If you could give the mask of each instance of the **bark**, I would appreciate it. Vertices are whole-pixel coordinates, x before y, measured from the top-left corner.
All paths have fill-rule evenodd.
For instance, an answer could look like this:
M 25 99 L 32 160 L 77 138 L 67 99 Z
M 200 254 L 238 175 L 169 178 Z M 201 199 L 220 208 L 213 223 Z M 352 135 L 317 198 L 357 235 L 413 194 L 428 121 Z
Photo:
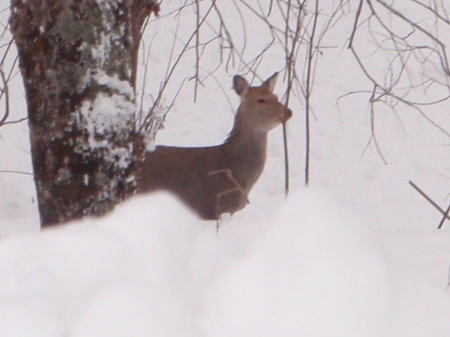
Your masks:
M 119 202 L 135 192 L 137 161 L 142 140 L 134 128 L 134 85 L 136 74 L 136 61 L 141 27 L 145 17 L 158 8 L 153 1 L 131 0 L 11 0 L 11 29 L 18 49 L 20 65 L 27 98 L 32 157 L 41 221 L 42 226 L 58 224 L 87 215 L 101 215 L 110 210 Z

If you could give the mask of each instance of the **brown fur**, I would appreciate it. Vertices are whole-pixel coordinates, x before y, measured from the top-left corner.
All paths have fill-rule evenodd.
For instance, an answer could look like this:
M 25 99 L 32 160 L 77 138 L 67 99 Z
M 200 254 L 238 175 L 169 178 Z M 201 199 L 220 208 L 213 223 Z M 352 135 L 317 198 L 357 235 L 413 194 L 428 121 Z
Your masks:
M 272 92 L 276 80 L 277 72 L 258 87 L 250 87 L 244 78 L 235 75 L 233 82 L 235 91 L 241 98 L 241 104 L 236 114 L 233 128 L 223 144 L 209 147 L 185 148 L 179 147 L 157 146 L 154 152 L 146 152 L 138 184 L 138 193 L 145 193 L 160 190 L 168 190 L 177 196 L 203 219 L 218 219 L 222 213 L 234 213 L 244 208 L 248 201 L 248 195 L 251 189 L 261 174 L 266 160 L 267 133 L 273 128 L 287 121 L 291 116 L 292 112 L 278 101 L 277 97 Z

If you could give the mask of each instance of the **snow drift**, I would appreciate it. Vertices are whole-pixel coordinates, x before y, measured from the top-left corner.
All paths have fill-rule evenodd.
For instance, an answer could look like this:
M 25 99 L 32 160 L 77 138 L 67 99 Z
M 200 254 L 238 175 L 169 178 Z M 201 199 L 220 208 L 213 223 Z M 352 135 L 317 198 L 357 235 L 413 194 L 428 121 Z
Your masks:
M 234 222 L 225 222 L 217 234 L 214 223 L 199 221 L 173 198 L 165 194 L 137 198 L 120 207 L 111 215 L 98 220 L 88 220 L 39 233 L 7 238 L 0 245 L 0 335 L 13 337 L 32 336 L 172 336 L 347 336 L 446 336 L 450 330 L 449 316 L 450 309 L 443 293 L 420 281 L 420 277 L 401 272 L 399 267 L 388 263 L 369 230 L 356 218 L 341 208 L 335 200 L 319 192 L 307 191 L 290 197 L 273 221 L 246 228 L 230 227 Z M 235 247 L 244 245 L 229 232 L 253 231 L 254 237 L 243 250 Z

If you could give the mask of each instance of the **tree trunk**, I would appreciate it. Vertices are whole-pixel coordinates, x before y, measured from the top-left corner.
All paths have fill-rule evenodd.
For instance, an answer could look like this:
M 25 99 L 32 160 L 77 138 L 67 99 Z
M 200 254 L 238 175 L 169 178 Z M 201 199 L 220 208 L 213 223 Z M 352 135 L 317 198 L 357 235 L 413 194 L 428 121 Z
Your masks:
M 157 12 L 157 6 L 152 0 L 11 0 L 11 29 L 18 49 L 20 65 L 27 98 L 32 156 L 39 208 L 42 226 L 55 225 L 87 215 L 101 215 L 110 210 L 119 202 L 134 192 L 136 184 L 137 161 L 142 140 L 135 130 L 134 121 L 135 108 L 134 99 L 134 87 L 136 75 L 137 53 L 142 23 L 152 11 Z

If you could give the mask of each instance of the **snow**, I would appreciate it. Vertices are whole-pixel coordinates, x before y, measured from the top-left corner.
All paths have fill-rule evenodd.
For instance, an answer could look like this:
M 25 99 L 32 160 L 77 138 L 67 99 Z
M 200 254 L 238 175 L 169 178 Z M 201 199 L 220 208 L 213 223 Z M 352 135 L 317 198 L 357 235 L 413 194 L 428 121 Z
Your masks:
M 89 135 L 89 145 L 94 148 L 99 147 L 105 148 L 109 146 L 107 138 L 100 141 L 96 139 L 99 135 L 103 136 L 109 131 L 123 132 L 128 123 L 130 116 L 132 116 L 135 108 L 134 104 L 132 103 L 121 94 L 113 94 L 99 93 L 96 97 L 94 101 L 85 100 L 79 110 L 80 124 L 84 123 Z
M 430 334 L 438 336 L 447 336 L 450 326 L 447 319 L 450 308 L 444 291 L 438 291 L 422 284 L 420 280 L 411 281 L 409 273 L 398 270 L 392 273 L 392 268 L 399 268 L 390 263 L 384 253 L 371 239 L 372 233 L 360 221 L 339 206 L 335 200 L 316 191 L 307 191 L 291 197 L 283 208 L 262 239 L 250 253 L 232 266 L 228 272 L 209 290 L 204 322 L 208 336 L 244 335 L 249 336 L 272 336 L 276 335 L 293 336 L 421 336 Z M 428 315 L 421 310 L 428 305 Z M 432 302 L 435 308 L 429 307 Z
M 378 142 L 388 165 L 383 163 L 370 141 L 370 117 L 366 97 L 359 95 L 336 99 L 346 93 L 367 87 L 347 51 L 323 49 L 316 74 L 313 98 L 311 178 L 311 189 L 303 187 L 304 138 L 303 107 L 299 97 L 291 97 L 293 117 L 288 123 L 291 163 L 291 192 L 286 201 L 283 194 L 283 154 L 279 128 L 270 134 L 267 165 L 250 196 L 250 205 L 232 217 L 224 217 L 217 233 L 215 222 L 200 221 L 170 195 L 157 194 L 135 198 L 121 205 L 111 214 L 99 219 L 91 219 L 40 232 L 32 175 L 0 173 L 0 318 L 0 336 L 14 337 L 109 336 L 290 336 L 447 337 L 450 332 L 449 308 L 450 222 L 446 222 L 442 230 L 435 229 L 442 216 L 406 183 L 412 179 L 444 208 L 448 205 L 450 159 L 447 136 L 426 121 L 416 111 L 397 106 L 395 111 L 378 105 L 375 118 Z M 192 86 L 182 89 L 156 140 L 157 144 L 208 145 L 220 143 L 230 129 L 239 99 L 230 88 L 232 75 L 242 70 L 239 64 L 228 73 L 220 69 L 200 85 L 196 105 L 192 101 Z M 160 32 L 151 38 L 150 77 L 145 91 L 155 96 L 166 71 L 174 21 L 181 19 L 180 27 L 193 25 L 192 17 L 180 15 L 176 18 L 164 17 L 148 26 Z M 0 170 L 31 172 L 27 125 L 23 123 L 0 127 Z M 84 109 L 100 109 L 104 118 L 115 109 L 132 111 L 121 103 L 132 94 L 117 78 L 98 74 L 97 81 L 110 87 L 114 98 L 101 96 Z M 169 103 L 184 78 L 192 76 L 192 57 L 180 60 L 180 68 L 164 95 Z M 24 116 L 26 109 L 19 77 L 10 86 L 13 120 Z M 259 66 L 260 77 L 265 78 L 283 66 L 285 60 L 275 53 Z M 431 117 L 448 132 L 450 125 L 448 102 L 433 108 Z M 251 40 L 258 28 L 255 23 L 247 32 L 247 51 L 258 53 L 264 39 Z M 346 37 L 338 33 L 323 45 L 336 45 Z M 112 117 L 107 120 L 92 121 L 92 127 L 100 128 L 116 119 Z M 274 92 L 282 96 L 284 84 L 281 75 Z M 183 42 L 190 29 L 179 29 L 177 39 Z M 205 50 L 206 60 L 215 65 L 212 52 Z
M 448 336 L 450 307 L 444 287 L 436 288 L 391 261 L 373 238 L 373 233 L 362 221 L 347 211 L 333 198 L 321 191 L 309 190 L 291 195 L 272 220 L 247 229 L 254 235 L 245 250 L 235 250 L 242 238 L 220 234 L 231 230 L 237 235 L 240 229 L 227 223 L 216 233 L 214 227 L 198 220 L 172 196 L 161 194 L 136 198 L 118 207 L 113 214 L 100 219 L 90 219 L 38 233 L 12 237 L 4 240 L 0 246 L 0 315 L 8 318 L 0 327 L 1 336 L 122 336 L 127 333 L 134 336 L 225 336 L 234 335 L 257 336 L 413 336 Z
M 119 135 L 129 133 L 130 126 L 130 120 L 134 115 L 136 107 L 134 101 L 134 94 L 130 82 L 120 80 L 117 75 L 108 75 L 102 71 L 100 71 L 94 75 L 87 73 L 83 82 L 86 84 L 93 80 L 98 85 L 108 89 L 107 93 L 101 92 L 96 96 L 94 100 L 84 100 L 79 109 L 74 115 L 79 119 L 77 125 L 84 125 L 88 137 L 87 144 L 81 144 L 79 151 L 84 151 L 83 146 L 87 146 L 90 148 L 105 149 L 109 151 L 103 153 L 112 162 L 116 162 L 119 168 L 126 169 L 129 164 L 131 159 L 130 148 L 123 146 L 111 146 L 111 137 L 106 135 Z M 85 185 L 89 184 L 87 175 L 85 178 Z

